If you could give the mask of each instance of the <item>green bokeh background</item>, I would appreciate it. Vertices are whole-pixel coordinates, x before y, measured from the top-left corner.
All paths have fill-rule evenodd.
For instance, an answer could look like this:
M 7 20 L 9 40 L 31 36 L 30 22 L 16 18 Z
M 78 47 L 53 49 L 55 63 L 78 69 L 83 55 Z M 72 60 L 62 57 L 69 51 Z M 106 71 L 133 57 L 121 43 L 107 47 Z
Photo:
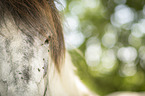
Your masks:
M 103 95 L 118 91 L 133 91 L 137 92 L 144 91 L 145 89 L 145 49 L 145 9 L 144 4 L 145 6 L 145 0 L 65 0 L 66 4 L 64 12 L 66 19 L 71 16 L 72 22 L 65 21 L 73 24 L 64 24 L 65 28 L 64 29 L 66 37 L 71 33 L 73 34 L 80 33 L 84 36 L 82 42 L 75 46 L 69 42 L 68 46 L 69 46 L 68 50 L 72 58 L 74 64 L 78 70 L 76 72 L 84 84 L 90 89 L 98 94 Z M 77 20 L 77 26 L 76 29 L 70 29 L 76 24 L 73 20 Z M 74 41 L 78 39 L 78 41 L 81 40 L 76 37 Z M 94 59 L 89 58 L 90 55 Z M 75 32 L 71 31 L 69 30 L 75 30 Z M 70 49 L 70 45 L 73 46 Z M 96 51 L 95 48 L 99 48 Z M 92 52 L 91 49 L 88 48 L 92 48 Z

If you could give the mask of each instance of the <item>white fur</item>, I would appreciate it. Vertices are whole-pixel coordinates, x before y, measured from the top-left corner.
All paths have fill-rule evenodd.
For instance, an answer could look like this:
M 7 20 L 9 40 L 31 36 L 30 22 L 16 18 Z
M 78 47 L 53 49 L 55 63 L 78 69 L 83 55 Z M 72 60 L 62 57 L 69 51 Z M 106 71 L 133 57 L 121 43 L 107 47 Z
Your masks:
M 76 81 L 75 77 L 73 63 L 72 65 L 70 57 L 67 53 L 66 56 L 65 63 L 62 67 L 62 72 L 61 74 L 57 73 L 56 69 L 49 55 L 50 55 L 48 51 L 48 45 L 45 45 L 43 41 L 42 41 L 36 37 L 32 36 L 33 37 L 31 38 L 26 35 L 20 31 L 14 23 L 8 20 L 6 22 L 7 27 L 4 24 L 0 31 L 0 42 L 0 96 L 43 96 L 46 90 L 46 95 L 44 96 L 83 96 L 84 94 L 81 93 L 76 85 L 75 81 Z M 30 43 L 29 40 L 31 41 L 32 38 L 34 39 L 33 44 Z M 87 90 L 87 94 L 91 94 Z M 93 96 L 94 95 L 89 95 L 89 96 Z M 86 93 L 85 94 L 85 96 L 87 96 Z M 47 68 L 48 65 L 48 70 Z

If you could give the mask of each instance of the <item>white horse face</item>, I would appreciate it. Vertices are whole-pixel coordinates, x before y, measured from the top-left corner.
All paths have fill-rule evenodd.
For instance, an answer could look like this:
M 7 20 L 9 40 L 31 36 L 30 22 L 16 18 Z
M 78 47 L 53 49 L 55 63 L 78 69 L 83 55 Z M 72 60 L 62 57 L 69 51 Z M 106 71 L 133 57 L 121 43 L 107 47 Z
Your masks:
M 47 75 L 47 70 L 49 62 L 49 58 L 48 45 L 37 38 L 24 33 L 19 29 L 11 22 L 8 20 L 7 20 L 6 24 L 7 25 L 2 27 L 0 33 L 4 35 L 0 35 L 0 88 L 1 96 L 43 96 L 45 89 L 47 86 L 45 79 L 46 77 L 47 79 L 46 73 Z

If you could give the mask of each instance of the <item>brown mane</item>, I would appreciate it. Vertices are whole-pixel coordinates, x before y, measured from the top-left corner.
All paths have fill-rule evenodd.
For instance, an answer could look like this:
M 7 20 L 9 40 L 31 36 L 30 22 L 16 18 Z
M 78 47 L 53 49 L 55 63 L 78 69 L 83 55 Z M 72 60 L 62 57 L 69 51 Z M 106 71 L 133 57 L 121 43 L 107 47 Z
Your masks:
M 54 1 L 55 0 L 0 0 L 0 24 L 2 27 L 2 23 L 6 20 L 4 18 L 7 13 L 11 15 L 13 18 L 16 25 L 21 29 L 21 26 L 19 25 L 23 25 L 24 28 L 28 30 L 28 32 L 33 34 L 33 35 L 37 36 L 37 32 L 41 35 L 47 39 L 45 40 L 50 40 L 50 48 L 51 58 L 55 64 L 59 72 L 60 70 L 60 66 L 63 60 L 65 51 L 65 48 L 63 35 L 61 22 L 60 17 L 58 11 L 55 6 Z

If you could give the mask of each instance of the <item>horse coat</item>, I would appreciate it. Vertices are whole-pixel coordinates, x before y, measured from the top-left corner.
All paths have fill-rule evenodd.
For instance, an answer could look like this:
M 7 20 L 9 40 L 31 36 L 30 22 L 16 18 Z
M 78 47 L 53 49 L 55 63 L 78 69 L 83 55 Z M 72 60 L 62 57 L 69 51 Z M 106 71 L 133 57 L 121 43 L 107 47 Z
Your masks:
M 17 28 L 14 23 L 7 19 L 6 21 L 6 25 L 4 24 L 0 31 L 1 35 L 0 36 L 0 96 L 78 96 L 78 92 L 77 91 L 74 83 L 73 82 L 73 67 L 70 63 L 66 62 L 65 66 L 62 67 L 62 71 L 63 70 L 61 74 L 58 73 L 51 59 L 50 60 L 49 48 L 49 44 L 44 42 L 38 38 L 36 37 L 31 37 L 30 35 L 26 35 L 24 32 Z
M 70 61 L 71 61 L 69 56 L 66 52 L 67 59 L 64 60 L 66 62 L 63 62 L 65 51 L 65 49 L 61 24 L 58 14 L 57 10 L 54 4 L 54 0 L 0 0 L 0 96 L 83 96 L 81 92 L 79 92 L 76 86 L 75 81 L 75 75 L 73 71 L 73 66 Z

